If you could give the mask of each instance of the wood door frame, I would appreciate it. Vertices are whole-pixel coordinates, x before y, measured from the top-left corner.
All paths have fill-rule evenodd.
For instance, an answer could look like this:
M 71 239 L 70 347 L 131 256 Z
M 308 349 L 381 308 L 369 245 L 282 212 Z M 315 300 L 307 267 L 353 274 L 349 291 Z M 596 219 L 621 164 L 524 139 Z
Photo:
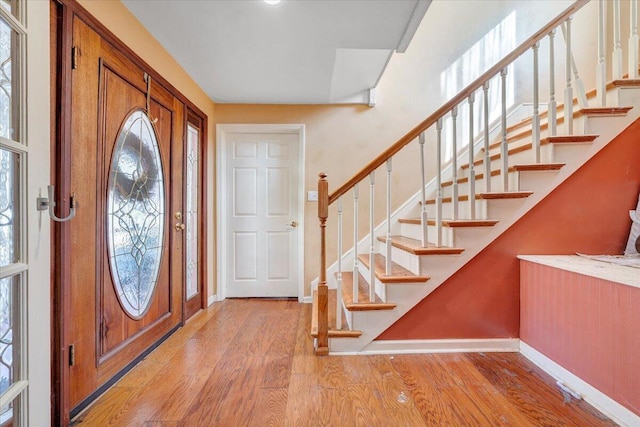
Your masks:
M 71 72 L 73 33 L 72 20 L 75 15 L 88 25 L 107 43 L 125 55 L 132 63 L 147 71 L 155 83 L 160 85 L 185 105 L 185 119 L 187 110 L 201 119 L 203 134 L 203 158 L 201 185 L 203 211 L 201 220 L 202 228 L 207 230 L 207 196 L 208 192 L 207 171 L 207 140 L 208 116 L 170 83 L 75 0 L 50 0 L 51 67 L 51 182 L 56 184 L 56 193 L 58 200 L 60 195 L 70 193 L 70 173 L 64 159 L 68 159 L 68 144 L 63 143 L 70 138 L 71 126 Z M 52 425 L 69 425 L 71 411 L 68 392 L 69 382 L 69 356 L 68 345 L 70 301 L 68 288 L 70 257 L 68 234 L 63 234 L 67 223 L 56 223 L 52 226 L 51 241 L 51 293 L 52 297 L 51 312 L 51 413 Z M 201 239 L 202 273 L 204 300 L 207 301 L 207 234 L 202 234 Z M 133 363 L 105 385 L 113 382 L 136 364 Z M 158 344 L 170 335 L 172 331 L 161 339 L 145 353 L 152 351 Z M 58 216 L 66 216 L 65 212 L 58 212 Z
M 227 252 L 224 236 L 227 229 L 228 219 L 225 214 L 229 201 L 228 195 L 225 190 L 225 178 L 228 168 L 226 159 L 228 140 L 227 134 L 231 133 L 294 134 L 298 136 L 299 152 L 298 158 L 300 174 L 297 187 L 299 214 L 299 228 L 301 232 L 297 233 L 298 253 L 295 255 L 298 263 L 298 302 L 304 302 L 304 247 L 305 187 L 305 124 L 216 124 L 216 200 L 216 218 L 217 228 L 216 245 L 218 249 L 217 290 L 216 300 L 220 301 L 226 299 L 226 289 L 225 280 L 228 269 L 228 261 L 231 256 Z

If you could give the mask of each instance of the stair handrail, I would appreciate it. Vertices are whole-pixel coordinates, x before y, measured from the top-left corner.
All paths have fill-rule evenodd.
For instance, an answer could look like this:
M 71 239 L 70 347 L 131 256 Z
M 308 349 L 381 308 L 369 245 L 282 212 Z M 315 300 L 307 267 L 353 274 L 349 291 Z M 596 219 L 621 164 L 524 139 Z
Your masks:
M 363 180 L 396 154 L 405 146 L 418 137 L 421 133 L 435 124 L 442 117 L 480 88 L 502 70 L 507 67 L 536 44 L 591 0 L 577 0 L 547 24 L 531 36 L 461 91 L 383 152 L 329 195 L 329 206 L 355 185 Z

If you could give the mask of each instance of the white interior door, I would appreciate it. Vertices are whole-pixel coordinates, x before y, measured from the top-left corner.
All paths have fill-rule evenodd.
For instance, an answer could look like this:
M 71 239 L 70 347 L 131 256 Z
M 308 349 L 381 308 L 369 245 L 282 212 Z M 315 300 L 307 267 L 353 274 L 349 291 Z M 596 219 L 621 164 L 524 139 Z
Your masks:
M 299 159 L 299 135 L 290 133 L 250 133 L 237 132 L 225 134 L 225 168 L 224 187 L 226 203 L 224 238 L 226 260 L 224 285 L 226 297 L 298 297 L 299 278 L 299 244 L 298 233 L 302 233 L 299 224 L 302 211 L 299 193 L 300 170 Z

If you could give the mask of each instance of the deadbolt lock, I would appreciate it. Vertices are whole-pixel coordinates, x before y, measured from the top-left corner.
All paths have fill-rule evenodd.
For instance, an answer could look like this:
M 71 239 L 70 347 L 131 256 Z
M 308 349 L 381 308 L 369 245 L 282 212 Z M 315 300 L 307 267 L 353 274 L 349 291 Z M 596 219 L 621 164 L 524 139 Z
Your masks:
M 180 220 L 182 219 L 182 213 L 179 211 L 175 213 L 175 219 Z

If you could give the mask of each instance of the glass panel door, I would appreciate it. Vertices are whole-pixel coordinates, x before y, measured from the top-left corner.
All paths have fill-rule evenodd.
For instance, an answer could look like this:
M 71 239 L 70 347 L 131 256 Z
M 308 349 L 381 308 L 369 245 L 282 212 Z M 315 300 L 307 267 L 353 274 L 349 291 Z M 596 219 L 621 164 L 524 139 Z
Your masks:
M 189 123 L 187 124 L 187 139 L 186 160 L 187 164 L 186 173 L 186 219 L 185 223 L 186 227 L 186 299 L 188 300 L 199 293 L 199 259 L 198 255 L 199 241 L 198 235 L 199 214 L 198 210 L 199 190 L 199 156 L 200 148 L 199 144 L 200 132 L 198 128 Z

